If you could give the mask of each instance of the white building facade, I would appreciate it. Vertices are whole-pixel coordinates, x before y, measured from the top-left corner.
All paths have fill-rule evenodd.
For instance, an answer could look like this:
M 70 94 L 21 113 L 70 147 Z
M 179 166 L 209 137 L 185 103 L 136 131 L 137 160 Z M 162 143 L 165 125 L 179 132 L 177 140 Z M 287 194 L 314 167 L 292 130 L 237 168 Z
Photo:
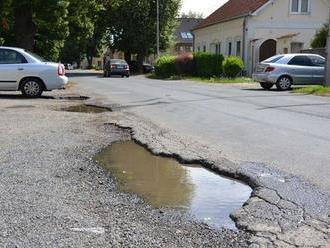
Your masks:
M 230 0 L 207 18 L 198 26 L 194 30 L 194 47 L 195 51 L 203 51 L 222 54 L 226 56 L 232 55 L 242 57 L 245 63 L 247 73 L 250 75 L 253 71 L 257 63 L 267 58 L 276 54 L 287 53 L 296 53 L 303 49 L 308 49 L 315 34 L 329 18 L 329 5 L 327 0 Z

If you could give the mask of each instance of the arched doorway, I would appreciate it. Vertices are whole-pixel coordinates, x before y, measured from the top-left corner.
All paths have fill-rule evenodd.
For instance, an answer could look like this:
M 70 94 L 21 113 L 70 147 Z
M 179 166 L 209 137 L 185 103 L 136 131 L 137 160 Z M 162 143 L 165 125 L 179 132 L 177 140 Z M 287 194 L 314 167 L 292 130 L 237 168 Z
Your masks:
M 260 62 L 267 59 L 272 56 L 276 55 L 276 41 L 272 39 L 269 39 L 262 43 L 261 47 L 260 45 L 259 56 L 259 62 Z

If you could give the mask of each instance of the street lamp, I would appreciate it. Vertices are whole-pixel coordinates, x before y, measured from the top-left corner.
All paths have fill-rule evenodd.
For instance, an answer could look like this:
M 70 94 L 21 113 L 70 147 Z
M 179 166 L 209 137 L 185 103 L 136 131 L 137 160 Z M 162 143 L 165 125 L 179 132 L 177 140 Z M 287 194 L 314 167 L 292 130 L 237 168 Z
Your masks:
M 157 7 L 157 59 L 160 55 L 160 22 L 159 7 L 159 0 L 156 0 L 157 5 L 156 9 Z

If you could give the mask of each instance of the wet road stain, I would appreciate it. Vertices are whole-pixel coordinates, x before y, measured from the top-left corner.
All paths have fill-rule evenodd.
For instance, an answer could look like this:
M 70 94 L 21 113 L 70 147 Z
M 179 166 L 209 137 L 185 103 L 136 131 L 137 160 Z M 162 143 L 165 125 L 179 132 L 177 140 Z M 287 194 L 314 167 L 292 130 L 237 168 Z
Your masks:
M 235 230 L 235 225 L 228 215 L 241 207 L 248 199 L 252 191 L 250 187 L 237 181 L 222 177 L 197 165 L 182 165 L 173 159 L 156 156 L 152 154 L 144 148 L 132 141 L 126 142 L 116 143 L 100 152 L 95 158 L 99 163 L 109 170 L 119 183 L 119 187 L 121 191 L 135 193 L 141 197 L 150 204 L 156 207 L 168 207 L 178 209 L 184 211 L 209 224 L 215 227 L 224 226 Z
M 63 111 L 70 112 L 87 113 L 100 113 L 107 112 L 111 111 L 111 109 L 103 107 L 94 106 L 82 104 L 82 105 L 71 106 L 66 108 L 60 109 Z

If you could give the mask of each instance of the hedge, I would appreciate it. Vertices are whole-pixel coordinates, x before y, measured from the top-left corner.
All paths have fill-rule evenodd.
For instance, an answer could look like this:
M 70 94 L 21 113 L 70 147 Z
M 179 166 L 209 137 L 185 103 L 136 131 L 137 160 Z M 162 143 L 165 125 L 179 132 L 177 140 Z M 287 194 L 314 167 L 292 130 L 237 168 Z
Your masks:
M 221 55 L 214 54 L 203 52 L 197 52 L 199 53 L 177 55 L 177 57 L 169 55 L 165 55 L 160 57 L 156 62 L 155 68 L 155 72 L 156 76 L 163 78 L 168 78 L 175 75 L 184 76 L 210 77 L 220 77 L 223 72 L 223 65 L 224 57 Z
M 177 73 L 175 65 L 176 56 L 167 55 L 163 55 L 165 56 L 161 56 L 156 62 L 155 67 L 155 73 L 158 77 L 167 78 L 171 76 L 176 75 Z
M 226 58 L 223 64 L 224 75 L 227 77 L 234 78 L 236 77 L 243 71 L 244 67 L 244 63 L 242 59 L 239 57 L 231 56 L 227 58 Z
M 194 60 L 195 70 L 195 76 L 204 77 L 211 77 L 216 76 L 220 77 L 223 72 L 223 68 L 222 68 L 224 57 L 221 55 L 208 53 L 206 52 L 198 52 L 193 54 Z

